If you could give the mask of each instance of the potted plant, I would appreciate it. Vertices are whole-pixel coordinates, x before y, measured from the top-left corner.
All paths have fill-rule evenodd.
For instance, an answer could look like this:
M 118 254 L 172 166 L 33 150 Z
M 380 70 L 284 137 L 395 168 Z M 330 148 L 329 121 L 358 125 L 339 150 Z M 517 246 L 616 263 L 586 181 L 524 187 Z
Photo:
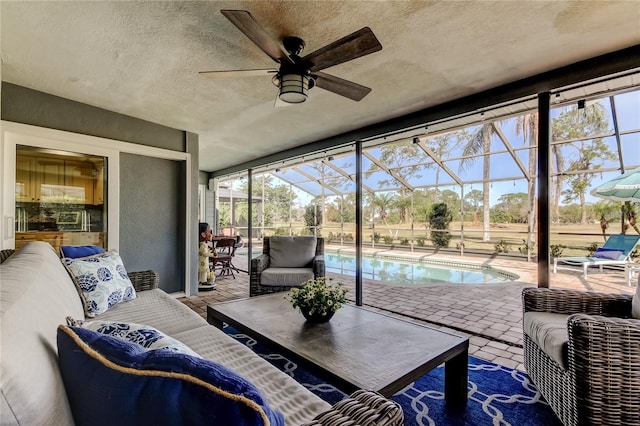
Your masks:
M 299 308 L 304 317 L 310 322 L 325 322 L 329 321 L 336 311 L 341 308 L 346 301 L 346 293 L 349 291 L 340 283 L 332 284 L 331 280 L 324 277 L 314 279 L 307 280 L 301 287 L 291 289 L 287 296 L 293 308 Z

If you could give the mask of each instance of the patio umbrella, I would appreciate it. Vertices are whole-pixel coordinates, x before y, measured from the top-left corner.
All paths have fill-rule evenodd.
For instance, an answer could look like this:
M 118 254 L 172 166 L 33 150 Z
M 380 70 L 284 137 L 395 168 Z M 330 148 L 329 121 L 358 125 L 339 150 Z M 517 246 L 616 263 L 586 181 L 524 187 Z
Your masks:
M 614 201 L 619 201 L 640 202 L 640 167 L 626 172 L 608 182 L 601 185 L 592 190 L 591 194 L 598 197 Z

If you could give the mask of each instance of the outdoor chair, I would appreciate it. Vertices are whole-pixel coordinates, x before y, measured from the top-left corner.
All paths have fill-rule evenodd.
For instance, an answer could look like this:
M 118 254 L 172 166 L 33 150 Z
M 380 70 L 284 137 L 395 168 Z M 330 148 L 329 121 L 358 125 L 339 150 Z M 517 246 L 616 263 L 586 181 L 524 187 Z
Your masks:
M 294 287 L 299 286 L 307 280 L 325 276 L 324 247 L 324 239 L 311 236 L 274 236 L 263 238 L 263 254 L 251 260 L 250 267 L 250 296 L 286 291 Z
M 640 294 L 638 290 L 634 296 L 626 294 L 604 294 L 562 289 L 526 288 L 523 292 L 523 313 L 524 365 L 529 376 L 564 425 L 607 425 L 638 424 L 640 417 Z
M 236 237 L 230 237 L 228 238 L 223 238 L 215 241 L 215 248 L 219 254 L 215 257 L 210 257 L 210 261 L 212 264 L 212 268 L 214 271 L 219 270 L 218 276 L 232 276 L 235 280 L 234 269 L 237 270 L 232 264 L 233 257 L 235 256 L 236 244 Z
M 600 248 L 590 257 L 573 257 L 555 258 L 553 265 L 553 272 L 556 273 L 558 269 L 573 269 L 557 265 L 561 263 L 572 266 L 581 266 L 583 269 L 583 275 L 586 279 L 588 267 L 599 266 L 602 273 L 603 266 L 608 266 L 615 265 L 625 267 L 626 263 L 630 262 L 630 257 L 632 252 L 640 240 L 640 235 L 632 235 L 614 234 L 609 236 L 604 245 Z

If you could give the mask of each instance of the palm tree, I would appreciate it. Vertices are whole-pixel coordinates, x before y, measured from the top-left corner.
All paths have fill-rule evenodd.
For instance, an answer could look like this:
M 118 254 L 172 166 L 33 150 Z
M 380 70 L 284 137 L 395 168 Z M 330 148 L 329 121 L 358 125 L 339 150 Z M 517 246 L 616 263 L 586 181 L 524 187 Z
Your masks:
M 490 235 L 489 231 L 490 227 L 490 184 L 489 180 L 490 176 L 490 158 L 489 154 L 491 145 L 491 136 L 496 133 L 494 123 L 483 123 L 477 132 L 473 134 L 466 145 L 463 150 L 464 159 L 460 162 L 460 169 L 463 170 L 468 166 L 475 161 L 478 155 L 483 155 L 483 242 L 490 242 Z
M 380 219 L 388 228 L 387 216 L 388 217 L 388 209 L 391 208 L 395 201 L 395 197 L 390 193 L 378 193 L 374 195 L 373 200 L 373 206 L 377 207 Z M 389 229 L 390 236 L 394 237 L 391 229 Z
M 535 207 L 536 199 L 536 183 L 535 179 L 537 167 L 537 151 L 532 148 L 529 150 L 528 173 L 529 171 L 528 187 L 528 215 L 527 219 L 528 229 L 528 251 L 527 255 L 529 260 L 531 252 L 531 248 L 534 247 L 534 234 L 536 215 Z M 531 146 L 536 144 L 537 138 L 538 117 L 537 113 L 518 116 L 516 120 L 516 135 L 522 134 L 524 144 Z

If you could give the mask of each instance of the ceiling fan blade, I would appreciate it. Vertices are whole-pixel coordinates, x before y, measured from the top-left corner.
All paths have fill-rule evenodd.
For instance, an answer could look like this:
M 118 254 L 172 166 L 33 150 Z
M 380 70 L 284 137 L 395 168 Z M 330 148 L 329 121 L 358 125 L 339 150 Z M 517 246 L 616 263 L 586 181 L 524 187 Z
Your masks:
M 255 19 L 248 11 L 242 10 L 221 10 L 221 13 L 228 19 L 241 31 L 269 56 L 275 61 L 281 63 L 283 60 L 293 64 L 293 62 L 279 42 L 276 41 Z
M 216 71 L 202 71 L 198 73 L 201 75 L 210 78 L 242 77 L 263 76 L 274 75 L 279 71 L 276 69 L 248 69 L 246 70 L 238 70 Z
M 369 27 L 365 27 L 361 29 L 311 53 L 302 58 L 302 63 L 309 66 L 311 72 L 317 71 L 381 50 L 382 46 Z
M 359 101 L 372 91 L 372 89 L 344 79 L 320 72 L 318 72 L 313 74 L 316 79 L 315 84 L 316 86 L 356 101 Z

